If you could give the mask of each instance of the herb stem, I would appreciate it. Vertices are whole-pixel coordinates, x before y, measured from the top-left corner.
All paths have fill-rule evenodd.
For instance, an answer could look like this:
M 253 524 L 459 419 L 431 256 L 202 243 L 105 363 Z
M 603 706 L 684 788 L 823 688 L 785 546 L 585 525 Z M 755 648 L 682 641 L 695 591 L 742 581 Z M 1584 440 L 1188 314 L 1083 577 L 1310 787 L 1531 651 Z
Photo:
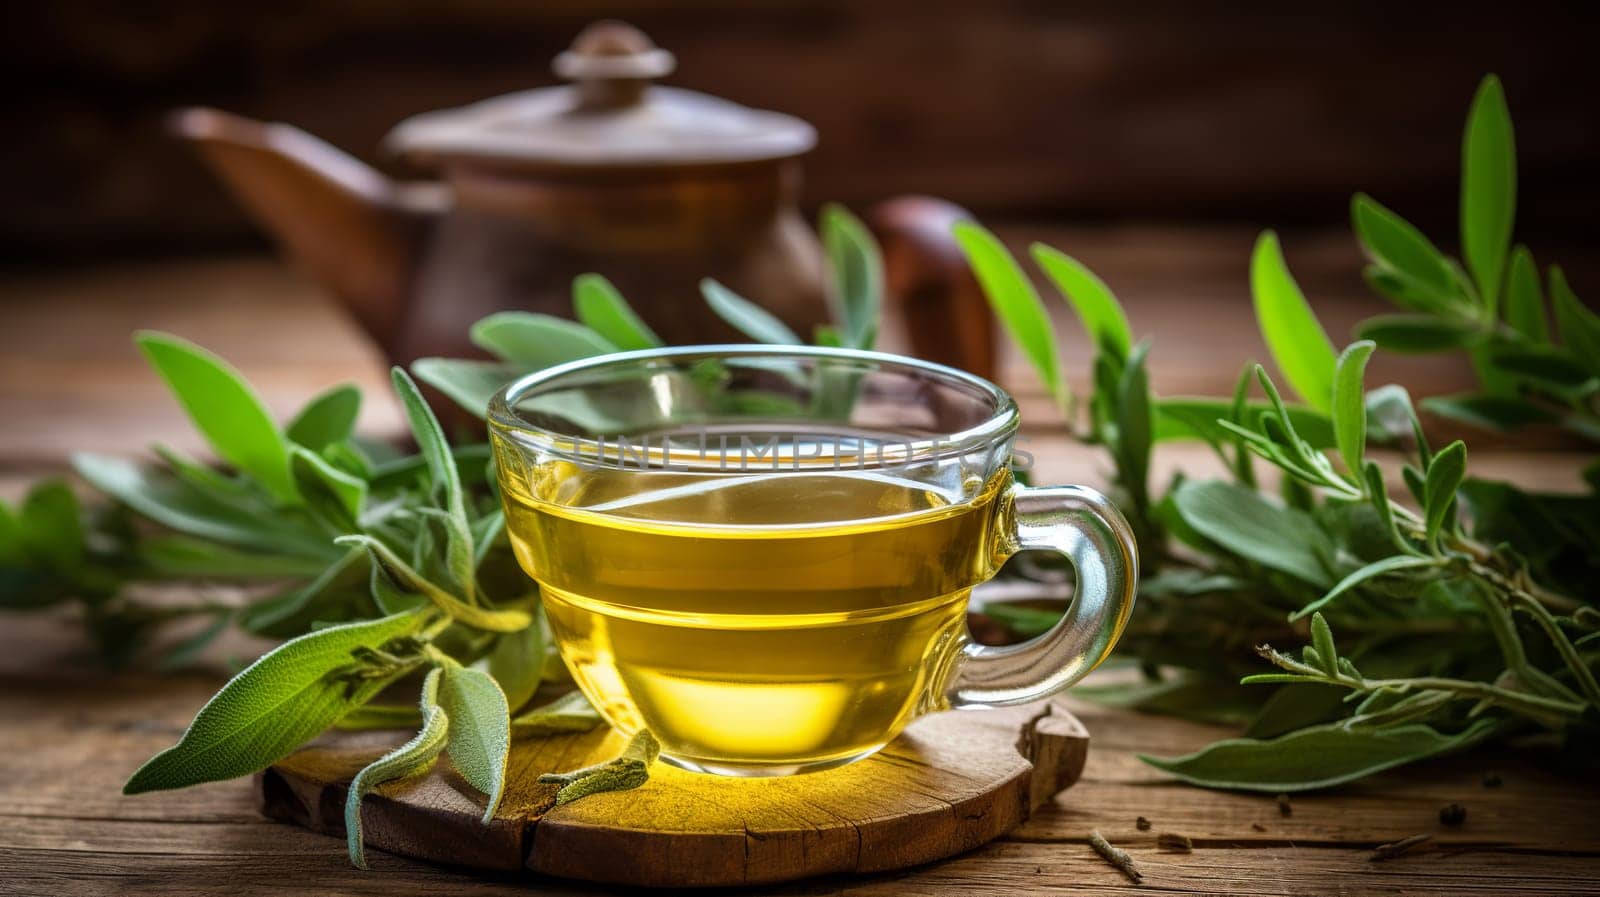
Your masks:
M 1546 608 L 1525 592 L 1515 592 L 1512 596 L 1523 604 L 1546 634 L 1565 663 L 1573 673 L 1585 698 L 1592 704 L 1600 705 L 1600 686 L 1592 672 L 1579 655 L 1575 647 Z

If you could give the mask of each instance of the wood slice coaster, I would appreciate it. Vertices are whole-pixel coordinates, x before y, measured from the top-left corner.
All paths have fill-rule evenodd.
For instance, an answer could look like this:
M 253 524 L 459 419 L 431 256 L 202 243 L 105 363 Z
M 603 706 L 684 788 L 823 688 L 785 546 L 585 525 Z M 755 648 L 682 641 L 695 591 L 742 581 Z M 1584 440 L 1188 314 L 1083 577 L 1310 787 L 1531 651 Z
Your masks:
M 923 717 L 872 758 L 837 769 L 787 778 L 743 779 L 689 773 L 658 762 L 645 786 L 632 791 L 600 794 L 555 808 L 555 786 L 536 782 L 541 773 L 570 770 L 615 756 L 623 740 L 603 727 L 592 733 L 517 740 L 511 753 L 508 786 L 496 819 L 486 828 L 480 821 L 484 798 L 456 775 L 444 757 L 427 776 L 383 786 L 364 801 L 363 818 L 368 846 L 416 858 L 488 870 L 520 870 L 605 883 L 654 886 L 723 886 L 779 882 L 823 874 L 876 872 L 911 867 L 968 850 L 1005 833 L 1078 779 L 1086 758 L 1089 736 L 1079 720 L 1054 700 L 1011 708 L 946 712 Z M 333 733 L 288 758 L 258 777 L 264 814 L 342 838 L 342 814 L 349 781 L 360 768 L 407 737 L 393 732 Z

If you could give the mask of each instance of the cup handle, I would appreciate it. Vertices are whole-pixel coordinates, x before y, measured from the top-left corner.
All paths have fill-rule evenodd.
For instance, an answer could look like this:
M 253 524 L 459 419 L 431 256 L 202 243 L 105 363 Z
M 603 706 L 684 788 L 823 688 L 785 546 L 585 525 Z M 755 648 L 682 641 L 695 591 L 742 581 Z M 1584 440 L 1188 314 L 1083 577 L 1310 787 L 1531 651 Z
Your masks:
M 1052 549 L 1068 557 L 1076 572 L 1076 592 L 1067 612 L 1049 631 L 1019 646 L 991 647 L 969 642 L 945 691 L 945 701 L 951 707 L 1014 705 L 1038 700 L 1060 692 L 1086 675 L 1110 654 L 1133 611 L 1137 581 L 1137 547 L 1129 523 L 1105 496 L 1093 490 L 1075 486 L 1034 488 L 1013 485 L 1007 495 L 1013 532 L 1004 552 L 1007 556 L 1019 549 Z

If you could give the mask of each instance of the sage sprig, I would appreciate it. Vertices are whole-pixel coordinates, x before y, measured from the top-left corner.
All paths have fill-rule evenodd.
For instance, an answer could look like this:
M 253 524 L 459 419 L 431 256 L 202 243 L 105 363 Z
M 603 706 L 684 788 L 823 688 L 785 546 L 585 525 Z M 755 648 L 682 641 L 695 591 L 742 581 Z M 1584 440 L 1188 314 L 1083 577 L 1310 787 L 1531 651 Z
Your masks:
M 1356 235 L 1371 259 L 1366 279 L 1408 312 L 1368 320 L 1356 329 L 1361 339 L 1337 353 L 1294 278 L 1275 235 L 1263 233 L 1252 258 L 1250 280 L 1258 321 L 1276 367 L 1301 404 L 1291 403 L 1260 364 L 1245 370 L 1232 401 L 1158 398 L 1136 379 L 1113 375 L 1133 361 L 1105 304 L 1116 300 L 1103 282 L 1061 264 L 1056 250 L 1033 248 L 1046 278 L 1066 295 L 1095 344 L 1087 427 L 1074 433 L 1108 449 L 1121 503 L 1145 540 L 1141 611 L 1121 649 L 1140 656 L 1147 681 L 1081 692 L 1111 704 L 1247 724 L 1247 737 L 1219 742 L 1189 756 L 1145 760 L 1193 784 L 1281 792 L 1329 786 L 1482 742 L 1537 731 L 1572 746 L 1592 743 L 1600 713 L 1600 617 L 1593 592 L 1600 541 L 1600 476 L 1587 477 L 1585 494 L 1550 497 L 1471 477 L 1463 440 L 1435 448 L 1407 393 L 1395 385 L 1366 390 L 1366 365 L 1375 351 L 1467 351 L 1478 365 L 1484 393 L 1421 402 L 1428 412 L 1498 429 L 1553 422 L 1594 438 L 1596 323 L 1555 267 L 1548 277 L 1560 343 L 1553 339 L 1531 253 L 1509 244 L 1516 192 L 1511 128 L 1498 83 L 1491 77 L 1473 102 L 1463 151 L 1462 226 L 1466 265 L 1446 255 L 1411 225 L 1363 194 L 1351 204 Z M 1160 495 L 1150 488 L 1143 432 L 1118 415 L 1143 403 L 1154 410 L 1153 440 L 1202 439 L 1224 460 L 1233 481 L 1176 478 Z M 1011 328 L 1049 390 L 1060 375 L 1037 347 L 1052 344 L 1039 319 L 1017 315 L 1018 275 L 985 280 L 996 312 Z M 985 610 L 1025 636 L 1048 629 L 1059 615 L 1039 608 L 991 606 Z M 997 240 L 968 238 L 974 268 L 1013 270 Z M 1281 496 L 1264 492 L 1257 468 L 1263 463 L 1279 476 Z M 1298 657 L 1268 646 L 1310 640 Z M 1278 669 L 1252 673 L 1251 655 Z M 1593 759 L 1580 745 L 1567 755 Z

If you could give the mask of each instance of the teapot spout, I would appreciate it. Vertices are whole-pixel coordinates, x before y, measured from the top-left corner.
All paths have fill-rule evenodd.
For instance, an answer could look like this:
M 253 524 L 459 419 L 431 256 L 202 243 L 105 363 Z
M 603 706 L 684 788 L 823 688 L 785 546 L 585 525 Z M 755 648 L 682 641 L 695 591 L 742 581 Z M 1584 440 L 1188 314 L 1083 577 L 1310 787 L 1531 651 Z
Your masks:
M 346 305 L 361 326 L 392 358 L 395 352 L 423 240 L 449 200 L 444 186 L 435 184 L 399 184 L 341 150 L 292 126 L 257 121 L 208 108 L 189 108 L 176 111 L 169 120 L 172 131 L 192 144 L 245 208 L 318 280 Z

